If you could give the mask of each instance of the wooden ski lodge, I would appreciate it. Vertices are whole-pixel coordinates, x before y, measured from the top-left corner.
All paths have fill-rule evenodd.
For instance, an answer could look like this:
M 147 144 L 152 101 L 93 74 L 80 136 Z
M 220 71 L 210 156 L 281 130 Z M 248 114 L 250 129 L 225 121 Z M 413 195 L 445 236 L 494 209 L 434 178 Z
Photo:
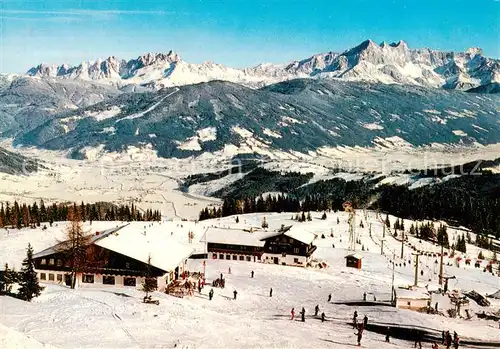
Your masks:
M 206 243 L 208 259 L 219 259 L 239 261 L 259 262 L 283 265 L 301 266 L 305 266 L 309 263 L 316 248 L 313 244 L 314 239 L 316 238 L 314 234 L 290 226 L 288 227 L 283 227 L 275 232 L 269 232 L 260 230 L 256 231 L 246 231 L 238 229 L 214 228 L 208 228 L 200 241 Z
M 128 225 L 124 225 L 99 232 L 95 232 L 89 239 L 86 250 L 85 266 L 76 275 L 76 287 L 86 287 L 107 285 L 131 287 L 140 287 L 143 282 L 149 257 L 151 266 L 151 275 L 157 278 L 157 286 L 159 291 L 163 291 L 170 283 L 180 277 L 185 268 L 186 261 L 194 250 L 177 242 L 162 232 L 154 231 L 148 232 L 147 228 L 141 229 L 134 228 Z M 68 243 L 62 242 L 37 253 L 34 254 L 35 266 L 39 282 L 71 285 L 71 266 L 65 248 Z

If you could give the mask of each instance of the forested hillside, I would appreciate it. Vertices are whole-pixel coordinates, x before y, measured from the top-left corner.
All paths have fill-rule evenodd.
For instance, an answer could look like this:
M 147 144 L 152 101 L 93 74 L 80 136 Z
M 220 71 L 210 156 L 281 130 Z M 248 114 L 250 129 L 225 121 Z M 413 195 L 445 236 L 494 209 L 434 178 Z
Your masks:
M 480 172 L 476 175 L 465 175 L 414 188 L 409 185 L 380 184 L 384 177 L 369 175 L 358 181 L 347 181 L 341 178 L 319 181 L 308 185 L 304 185 L 312 175 L 289 173 L 281 174 L 260 169 L 251 173 L 250 180 L 245 178 L 230 185 L 217 193 L 225 200 L 221 209 L 202 210 L 200 219 L 244 213 L 257 212 L 265 212 L 343 210 L 342 205 L 345 201 L 350 201 L 358 208 L 368 208 L 375 209 L 408 219 L 435 219 L 444 220 L 457 225 L 462 225 L 480 233 L 500 235 L 500 175 L 485 171 Z M 270 191 L 277 191 L 284 194 L 264 197 L 260 195 Z

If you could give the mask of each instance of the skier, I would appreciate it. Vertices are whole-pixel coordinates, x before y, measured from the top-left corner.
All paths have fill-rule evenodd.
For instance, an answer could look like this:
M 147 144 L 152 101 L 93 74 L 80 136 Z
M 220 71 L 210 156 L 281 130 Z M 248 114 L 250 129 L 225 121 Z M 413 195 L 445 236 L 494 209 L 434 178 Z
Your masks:
M 305 322 L 305 308 L 302 308 L 301 313 L 301 321 L 304 322 Z
M 221 272 L 220 277 L 221 282 L 223 278 L 223 274 Z
M 199 282 L 198 286 L 198 290 L 201 295 L 201 285 Z
M 416 348 L 418 343 L 419 347 L 419 349 L 423 348 L 422 347 L 421 338 L 422 340 L 422 335 L 421 331 L 417 330 L 416 329 L 415 336 L 415 342 L 414 347 Z
M 366 329 L 367 328 L 368 318 L 365 314 L 363 321 L 364 321 L 364 328 Z
M 390 343 L 390 327 L 387 327 L 386 335 L 385 340 L 387 343 Z
M 332 296 L 330 293 L 328 297 L 328 302 L 330 302 L 332 297 Z
M 237 296 L 237 292 L 235 289 L 233 292 L 234 296 L 234 300 L 236 300 Z
M 359 326 L 357 335 L 357 340 L 358 344 L 356 345 L 361 346 L 361 343 L 363 331 L 363 326 Z
M 209 292 L 209 300 L 211 301 L 213 297 L 214 293 L 213 289 L 212 288 Z
M 269 296 L 272 297 L 273 291 L 273 290 L 271 287 L 270 290 Z
M 251 278 L 254 278 L 254 272 L 252 269 L 251 274 Z
M 325 314 L 326 313 L 322 312 L 321 317 L 321 321 L 324 322 L 325 320 Z
M 459 338 L 457 333 L 455 331 L 454 334 L 453 342 L 454 346 L 454 349 L 458 349 L 459 347 Z
M 315 316 L 318 316 L 319 310 L 319 305 L 316 305 L 315 310 Z
M 447 349 L 450 349 L 452 342 L 452 337 L 450 332 L 448 331 L 447 330 L 446 337 L 446 345 Z
M 364 292 L 363 297 L 363 301 L 366 301 L 366 292 Z
M 356 310 L 354 313 L 353 320 L 353 328 L 357 328 L 357 319 L 358 315 Z
M 228 274 L 231 274 L 231 268 L 229 266 L 228 270 Z
M 295 313 L 294 308 L 292 308 L 291 313 L 291 320 L 293 321 L 295 318 Z

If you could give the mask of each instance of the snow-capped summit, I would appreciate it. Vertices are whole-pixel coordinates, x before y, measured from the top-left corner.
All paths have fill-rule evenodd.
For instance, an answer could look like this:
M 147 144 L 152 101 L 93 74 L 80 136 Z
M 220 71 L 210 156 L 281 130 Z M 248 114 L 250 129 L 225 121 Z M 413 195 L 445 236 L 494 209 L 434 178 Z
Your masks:
M 208 61 L 201 64 L 186 63 L 173 50 L 166 53 L 148 53 L 127 61 L 112 56 L 92 62 L 84 62 L 77 66 L 41 64 L 28 70 L 27 75 L 32 76 L 96 81 L 120 85 L 140 85 L 155 89 L 218 80 L 230 81 L 252 87 L 258 87 L 286 80 L 298 78 L 334 78 L 382 83 L 419 85 L 429 87 L 453 89 L 468 89 L 500 82 L 500 60 L 484 57 L 481 48 L 471 48 L 464 52 L 445 52 L 428 49 L 410 49 L 405 41 L 378 44 L 371 40 L 367 40 L 341 53 L 328 52 L 314 55 L 308 58 L 283 64 L 260 64 L 254 67 L 242 69 L 236 69 Z
M 477 47 L 472 47 L 468 49 L 467 48 L 466 53 L 472 56 L 478 55 L 482 56 L 483 54 L 483 52 L 481 48 Z

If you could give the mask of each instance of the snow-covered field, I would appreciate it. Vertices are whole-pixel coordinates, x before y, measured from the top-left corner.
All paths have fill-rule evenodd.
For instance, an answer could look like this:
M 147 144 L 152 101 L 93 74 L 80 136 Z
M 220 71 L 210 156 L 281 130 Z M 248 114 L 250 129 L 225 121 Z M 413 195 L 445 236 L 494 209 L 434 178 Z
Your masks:
M 492 321 L 453 319 L 437 315 L 430 315 L 387 307 L 351 307 L 327 302 L 328 295 L 332 293 L 332 302 L 347 300 L 361 300 L 363 292 L 382 300 L 390 298 L 392 270 L 389 260 L 394 249 L 396 253 L 395 287 L 413 284 L 414 265 L 399 266 L 400 243 L 388 235 L 384 249 L 387 255 L 381 255 L 379 243 L 383 233 L 382 225 L 374 212 L 358 212 L 357 222 L 363 221 L 365 228 L 358 228 L 361 242 L 357 251 L 364 257 L 362 270 L 346 268 L 344 258 L 347 253 L 347 217 L 345 213 L 329 213 L 327 221 L 320 219 L 322 213 L 314 213 L 312 222 L 297 223 L 291 220 L 292 213 L 240 215 L 238 224 L 232 216 L 197 223 L 176 221 L 155 223 L 149 228 L 171 234 L 182 243 L 188 244 L 188 232 L 193 231 L 195 235 L 192 247 L 204 252 L 204 243 L 199 241 L 208 227 L 215 226 L 240 228 L 260 225 L 264 216 L 268 220 L 270 231 L 284 225 L 295 224 L 317 235 L 315 258 L 328 264 L 327 269 L 289 267 L 248 262 L 217 260 L 208 260 L 206 269 L 208 281 L 214 280 L 222 272 L 226 279 L 226 289 L 215 289 L 215 297 L 211 302 L 206 298 L 210 287 L 205 287 L 200 294 L 181 299 L 157 293 L 153 296 L 160 300 L 160 306 L 141 304 L 141 292 L 125 288 L 109 287 L 105 288 L 70 290 L 62 286 L 48 285 L 40 297 L 29 303 L 9 297 L 0 297 L 0 346 L 8 348 L 278 348 L 346 348 L 357 343 L 351 326 L 347 325 L 356 309 L 362 318 L 366 314 L 372 323 L 395 323 L 401 325 L 417 325 L 438 330 L 448 329 L 459 333 L 461 337 L 500 342 L 499 326 Z M 37 251 L 50 245 L 63 236 L 66 222 L 43 231 L 39 229 L 0 231 L 0 265 L 7 261 L 18 269 L 29 241 Z M 456 275 L 457 280 L 450 280 L 450 288 L 465 291 L 472 289 L 484 294 L 496 292 L 500 287 L 500 278 L 471 267 L 458 266 L 445 266 L 445 275 Z M 400 348 L 413 346 L 413 343 L 393 339 L 391 344 L 385 344 L 383 336 L 365 331 L 362 346 L 368 348 Z M 425 275 L 419 275 L 419 284 L 437 287 L 437 275 L 434 271 L 434 261 L 422 257 L 419 264 Z M 297 314 L 303 306 L 306 310 L 306 322 L 290 321 L 289 314 L 293 306 Z M 85 229 L 99 230 L 114 226 L 121 222 L 93 222 L 91 228 L 87 222 Z M 323 323 L 312 315 L 317 304 L 326 315 L 327 322 Z M 201 260 L 190 260 L 187 267 L 193 271 L 202 271 Z M 469 255 L 474 261 L 479 249 L 468 245 Z M 484 309 L 472 302 L 469 306 L 473 313 Z M 413 259 L 406 246 L 403 261 Z M 489 310 L 500 310 L 500 303 L 496 301 Z M 433 249 L 432 244 L 422 243 L 421 249 Z M 455 233 L 454 229 L 448 229 L 451 242 Z M 131 223 L 140 230 L 144 223 Z M 238 291 L 237 300 L 232 300 L 234 290 Z M 269 297 L 269 289 L 273 287 L 273 298 Z M 419 243 L 415 238 L 410 237 L 411 243 Z M 249 278 L 252 270 L 256 273 L 254 278 Z M 407 230 L 411 222 L 405 221 Z M 445 257 L 445 263 L 452 261 Z
M 169 159 L 159 158 L 151 146 L 146 145 L 142 148 L 132 147 L 121 153 L 109 153 L 104 151 L 102 146 L 86 149 L 87 160 L 70 160 L 65 153 L 31 148 L 12 149 L 11 141 L 0 141 L 0 146 L 18 153 L 43 161 L 46 169 L 30 175 L 11 175 L 0 173 L 0 202 L 17 200 L 26 203 L 42 199 L 47 203 L 66 201 L 87 202 L 106 201 L 119 204 L 132 203 L 142 209 L 160 209 L 166 218 L 196 219 L 201 209 L 208 205 L 221 203 L 216 199 L 204 197 L 239 178 L 239 174 L 192 187 L 188 194 L 178 190 L 180 180 L 192 174 L 214 172 L 237 166 L 229 160 L 243 150 L 235 146 L 227 146 L 223 152 L 205 153 L 197 158 L 179 159 Z M 323 148 L 307 154 L 296 152 L 270 152 L 264 148 L 260 154 L 258 147 L 252 146 L 251 151 L 271 158 L 263 167 L 276 171 L 295 171 L 303 173 L 311 172 L 316 173 L 310 183 L 337 177 L 352 180 L 359 179 L 362 173 L 372 173 L 387 174 L 408 169 L 421 169 L 447 165 L 456 165 L 479 159 L 489 160 L 497 158 L 500 151 L 500 144 L 467 148 L 456 146 L 447 147 L 443 145 L 418 148 L 404 147 L 393 140 L 385 143 L 381 141 L 371 148 L 349 147 Z M 196 142 L 217 137 L 212 129 L 202 129 Z M 404 175 L 397 175 L 386 179 L 395 183 L 407 183 L 410 177 Z M 244 129 L 236 129 L 239 133 L 244 134 Z

